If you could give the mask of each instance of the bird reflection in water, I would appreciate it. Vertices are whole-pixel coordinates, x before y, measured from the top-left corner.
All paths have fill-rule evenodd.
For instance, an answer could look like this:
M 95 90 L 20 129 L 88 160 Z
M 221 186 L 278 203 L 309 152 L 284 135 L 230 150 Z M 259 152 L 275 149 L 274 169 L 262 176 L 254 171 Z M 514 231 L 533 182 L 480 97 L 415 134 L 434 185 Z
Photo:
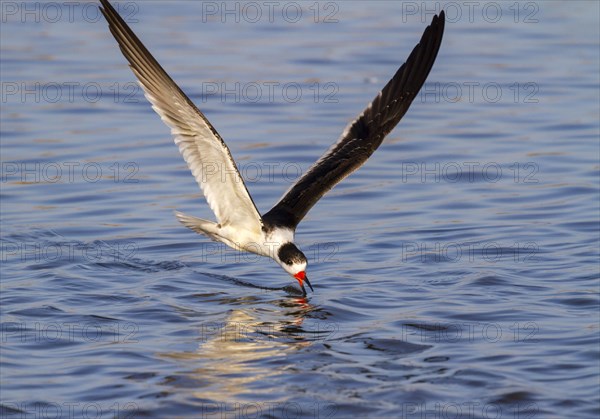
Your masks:
M 285 402 L 286 396 L 282 391 L 281 395 L 274 393 L 270 384 L 279 376 L 290 374 L 289 365 L 284 359 L 289 352 L 308 347 L 316 342 L 330 337 L 337 329 L 316 318 L 325 318 L 328 314 L 320 308 L 311 305 L 305 297 L 293 297 L 273 302 L 285 311 L 279 322 L 267 322 L 259 321 L 252 308 L 231 310 L 223 322 L 208 322 L 200 326 L 197 350 L 190 352 L 172 352 L 159 355 L 181 363 L 183 377 L 171 380 L 168 384 L 176 388 L 190 387 L 190 381 L 194 383 L 194 395 L 203 405 L 203 409 L 217 409 L 224 404 L 235 410 L 235 406 L 240 406 L 260 400 L 274 402 L 279 399 Z M 311 319 L 316 322 L 317 328 L 313 327 Z M 264 388 L 265 395 L 261 395 L 261 388 Z

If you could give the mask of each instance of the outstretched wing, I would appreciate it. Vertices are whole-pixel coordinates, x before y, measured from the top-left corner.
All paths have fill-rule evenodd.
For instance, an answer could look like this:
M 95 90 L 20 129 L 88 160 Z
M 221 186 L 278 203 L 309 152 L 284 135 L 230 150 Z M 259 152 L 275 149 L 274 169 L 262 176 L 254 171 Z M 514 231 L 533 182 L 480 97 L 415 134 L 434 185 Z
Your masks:
M 434 17 L 430 25 L 425 30 L 420 41 L 415 47 L 406 61 L 382 90 L 357 119 L 350 123 L 344 131 L 341 137 L 291 188 L 271 210 L 262 217 L 266 224 L 280 225 L 295 229 L 297 225 L 322 196 L 363 164 L 379 146 L 385 137 L 397 124 L 407 111 L 426 79 L 432 67 L 441 44 L 445 20 L 444 12 Z
M 169 126 L 181 153 L 199 185 L 203 191 L 209 205 L 221 225 L 242 225 L 247 229 L 259 231 L 262 226 L 262 221 L 259 213 L 249 194 L 226 144 L 211 124 L 177 85 L 154 58 L 107 0 L 100 0 L 103 6 L 101 10 L 107 20 L 111 32 L 117 41 L 122 52 L 143 89 L 146 97 L 165 124 Z

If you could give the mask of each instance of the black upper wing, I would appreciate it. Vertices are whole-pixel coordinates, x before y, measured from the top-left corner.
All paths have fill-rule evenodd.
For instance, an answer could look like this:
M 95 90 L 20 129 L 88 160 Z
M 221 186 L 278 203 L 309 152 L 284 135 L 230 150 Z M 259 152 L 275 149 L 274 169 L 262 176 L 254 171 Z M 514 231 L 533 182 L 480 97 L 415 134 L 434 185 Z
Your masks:
M 397 124 L 407 111 L 426 79 L 432 67 L 441 44 L 445 21 L 444 11 L 434 17 L 430 25 L 425 30 L 420 41 L 415 47 L 406 61 L 372 102 L 357 119 L 348 125 L 338 142 L 331 147 L 293 186 L 271 210 L 263 216 L 263 222 L 267 225 L 285 226 L 294 229 L 320 198 L 342 180 L 362 165 L 380 145 L 385 137 Z

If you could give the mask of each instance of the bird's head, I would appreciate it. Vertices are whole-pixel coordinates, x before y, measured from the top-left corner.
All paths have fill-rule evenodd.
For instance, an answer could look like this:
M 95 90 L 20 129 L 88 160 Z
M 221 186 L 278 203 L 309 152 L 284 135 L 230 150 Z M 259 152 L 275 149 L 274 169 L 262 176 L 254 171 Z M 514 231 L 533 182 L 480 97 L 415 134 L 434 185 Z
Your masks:
M 289 242 L 282 245 L 278 250 L 276 256 L 277 256 L 276 260 L 282 267 L 288 273 L 297 280 L 302 290 L 304 295 L 306 295 L 306 291 L 304 285 L 304 281 L 310 287 L 311 291 L 314 291 L 306 275 L 307 260 L 304 254 L 292 243 Z

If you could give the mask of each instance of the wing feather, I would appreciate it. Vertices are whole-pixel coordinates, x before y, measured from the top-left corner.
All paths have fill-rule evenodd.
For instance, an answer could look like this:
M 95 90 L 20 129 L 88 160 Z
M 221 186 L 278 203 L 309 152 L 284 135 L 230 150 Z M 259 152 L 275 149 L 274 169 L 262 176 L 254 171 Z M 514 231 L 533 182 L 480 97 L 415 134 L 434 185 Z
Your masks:
M 296 182 L 270 211 L 262 216 L 265 224 L 284 226 L 293 230 L 320 198 L 342 180 L 363 165 L 364 163 L 379 146 L 385 137 L 397 124 L 407 111 L 426 79 L 433 65 L 441 44 L 446 19 L 442 10 L 439 15 L 434 16 L 431 23 L 425 30 L 420 41 L 415 47 L 406 61 L 382 90 L 361 114 L 347 126 L 339 140 Z
M 179 150 L 204 194 L 209 205 L 221 225 L 239 225 L 257 232 L 262 228 L 262 219 L 238 171 L 229 149 L 221 137 L 203 114 L 182 91 L 154 58 L 107 0 L 100 0 L 102 4 L 101 10 L 107 21 L 111 32 L 117 41 L 122 52 L 139 82 L 152 107 L 170 129 Z

